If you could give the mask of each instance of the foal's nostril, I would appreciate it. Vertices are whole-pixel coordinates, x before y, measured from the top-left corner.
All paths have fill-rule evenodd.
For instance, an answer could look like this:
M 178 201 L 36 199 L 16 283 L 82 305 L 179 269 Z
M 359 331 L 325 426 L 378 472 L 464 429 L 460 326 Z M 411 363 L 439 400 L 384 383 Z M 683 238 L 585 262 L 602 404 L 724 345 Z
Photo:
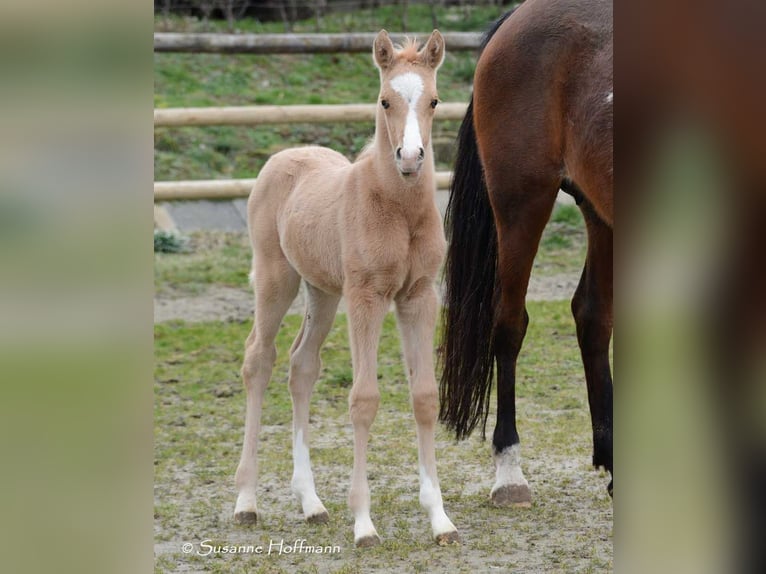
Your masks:
M 422 160 L 424 159 L 425 153 L 424 149 L 421 146 L 419 149 L 419 159 Z
M 396 149 L 395 156 L 397 160 L 401 160 L 401 147 L 399 147 Z

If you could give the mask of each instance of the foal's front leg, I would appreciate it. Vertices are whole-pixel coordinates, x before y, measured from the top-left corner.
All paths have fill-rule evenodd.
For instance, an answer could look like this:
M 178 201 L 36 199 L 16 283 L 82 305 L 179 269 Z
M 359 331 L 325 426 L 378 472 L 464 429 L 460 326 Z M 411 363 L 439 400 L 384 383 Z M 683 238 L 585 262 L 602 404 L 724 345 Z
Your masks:
M 349 505 L 355 517 L 354 534 L 355 545 L 359 547 L 374 546 L 380 542 L 380 538 L 371 520 L 370 513 L 370 493 L 367 479 L 366 462 L 369 431 L 377 412 L 380 398 L 377 382 L 377 351 L 382 323 L 390 303 L 390 299 L 381 296 L 371 290 L 363 288 L 351 288 L 346 290 L 348 306 L 349 329 L 354 376 L 352 389 L 349 398 L 350 416 L 354 433 L 354 458 L 351 487 L 349 497 Z
M 437 475 L 435 451 L 435 427 L 438 410 L 438 395 L 433 362 L 433 337 L 438 306 L 437 296 L 432 282 L 429 278 L 418 285 L 404 298 L 397 300 L 396 309 L 405 359 L 408 369 L 412 403 L 417 429 L 419 455 L 420 503 L 428 512 L 434 538 L 441 545 L 456 543 L 460 540 L 457 530 L 444 511 L 441 492 Z

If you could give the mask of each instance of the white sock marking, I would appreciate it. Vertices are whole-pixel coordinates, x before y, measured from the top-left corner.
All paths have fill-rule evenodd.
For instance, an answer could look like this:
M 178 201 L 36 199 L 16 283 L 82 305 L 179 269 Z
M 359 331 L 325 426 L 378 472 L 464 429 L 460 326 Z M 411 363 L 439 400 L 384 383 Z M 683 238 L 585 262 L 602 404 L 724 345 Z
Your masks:
M 309 450 L 303 439 L 302 428 L 297 433 L 294 440 L 293 450 L 294 472 L 291 485 L 293 492 L 302 504 L 303 510 L 306 517 L 322 513 L 326 511 L 324 507 L 316 494 L 314 481 L 311 467 Z
M 440 489 L 436 486 L 428 475 L 425 468 L 421 465 L 420 470 L 420 503 L 428 512 L 431 523 L 434 536 L 445 533 L 457 530 L 445 513 Z
M 257 499 L 255 493 L 249 490 L 244 490 L 238 494 L 235 506 L 235 514 L 242 512 L 257 512 Z
M 354 533 L 354 539 L 356 541 L 369 536 L 378 536 L 377 532 L 371 520 L 368 508 L 357 512 L 355 516 Z
M 496 471 L 496 481 L 493 490 L 501 486 L 508 485 L 528 485 L 521 469 L 521 465 L 520 444 L 515 444 L 495 455 Z

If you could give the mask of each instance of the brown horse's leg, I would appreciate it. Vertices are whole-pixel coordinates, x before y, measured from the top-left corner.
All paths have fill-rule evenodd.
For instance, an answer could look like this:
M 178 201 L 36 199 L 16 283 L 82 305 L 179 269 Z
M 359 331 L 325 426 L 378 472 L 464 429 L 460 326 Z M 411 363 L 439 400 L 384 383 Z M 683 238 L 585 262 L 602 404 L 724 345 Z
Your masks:
M 326 522 L 329 518 L 327 511 L 316 493 L 309 452 L 309 404 L 314 385 L 321 369 L 320 349 L 332 325 L 340 297 L 325 293 L 307 284 L 307 305 L 301 330 L 291 350 L 289 385 L 293 406 L 293 454 L 294 470 L 291 486 L 293 492 L 300 503 L 307 522 L 316 523 Z
M 613 391 L 609 352 L 613 321 L 612 300 L 613 293 L 612 286 L 613 252 L 612 229 L 602 221 L 588 202 L 583 202 L 580 207 L 585 219 L 588 233 L 588 248 L 586 261 L 579 284 L 572 302 L 572 311 L 576 322 L 578 340 L 585 372 L 592 423 L 594 447 L 593 465 L 597 467 L 604 466 L 613 476 Z M 613 482 L 607 487 L 611 495 Z
M 516 361 L 519 354 L 529 319 L 525 308 L 525 298 L 533 262 L 541 236 L 555 202 L 557 187 L 555 180 L 546 181 L 533 178 L 519 178 L 506 170 L 501 175 L 487 174 L 487 184 L 496 219 L 498 236 L 498 275 L 500 291 L 495 320 L 494 348 L 497 364 L 497 422 L 493 436 L 493 448 L 496 467 L 496 480 L 491 492 L 491 499 L 497 506 L 531 506 L 531 494 L 527 481 L 522 472 L 519 439 L 516 427 L 515 396 L 515 377 Z
M 274 343 L 282 319 L 297 294 L 301 278 L 280 253 L 274 253 L 270 258 L 263 255 L 254 257 L 255 283 L 255 315 L 254 326 L 246 342 L 245 357 L 242 368 L 242 376 L 247 391 L 245 432 L 241 457 L 235 477 L 238 494 L 235 510 L 235 520 L 244 524 L 254 524 L 257 519 L 256 491 L 257 485 L 257 455 L 263 397 L 276 359 L 276 348 Z
M 428 512 L 434 538 L 440 545 L 458 542 L 459 538 L 457 530 L 444 511 L 441 492 L 437 474 L 435 448 L 435 430 L 438 407 L 438 397 L 433 358 L 433 337 L 438 307 L 438 299 L 432 280 L 428 278 L 409 292 L 406 297 L 396 300 L 396 312 L 402 340 L 402 346 L 408 371 L 412 404 L 417 430 L 420 484 L 420 503 Z
M 375 418 L 380 400 L 377 379 L 377 353 L 382 323 L 391 301 L 379 294 L 369 287 L 348 285 L 343 289 L 348 305 L 349 334 L 354 375 L 349 401 L 350 416 L 354 434 L 354 457 L 351 488 L 349 495 L 349 505 L 355 517 L 354 532 L 355 545 L 361 547 L 377 545 L 381 540 L 370 517 L 370 494 L 367 476 L 367 448 L 370 428 Z

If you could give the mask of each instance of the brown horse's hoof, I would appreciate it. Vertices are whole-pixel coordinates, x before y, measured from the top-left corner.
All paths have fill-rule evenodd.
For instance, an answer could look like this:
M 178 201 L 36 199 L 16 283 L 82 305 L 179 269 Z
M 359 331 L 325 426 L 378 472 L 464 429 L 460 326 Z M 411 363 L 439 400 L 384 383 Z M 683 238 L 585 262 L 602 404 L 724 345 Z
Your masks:
M 376 546 L 380 544 L 382 539 L 377 535 L 369 535 L 361 538 L 354 543 L 357 548 L 367 548 Z
M 312 524 L 323 524 L 329 522 L 329 513 L 325 511 L 320 513 L 310 516 L 306 518 L 307 523 Z
M 457 530 L 436 535 L 435 539 L 438 546 L 460 545 L 460 538 Z
M 494 505 L 500 507 L 518 507 L 527 508 L 531 507 L 531 491 L 527 485 L 512 484 L 510 485 L 504 485 L 491 493 L 491 500 Z
M 241 525 L 255 525 L 257 522 L 257 513 L 253 511 L 243 511 L 235 514 L 235 522 Z

